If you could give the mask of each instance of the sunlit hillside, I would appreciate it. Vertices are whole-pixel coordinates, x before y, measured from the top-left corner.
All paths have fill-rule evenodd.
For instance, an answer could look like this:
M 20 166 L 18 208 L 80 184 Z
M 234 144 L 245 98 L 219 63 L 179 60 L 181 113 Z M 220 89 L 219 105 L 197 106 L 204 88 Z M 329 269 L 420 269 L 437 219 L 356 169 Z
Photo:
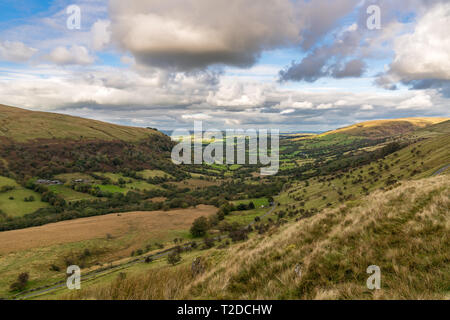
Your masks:
M 377 139 L 395 136 L 411 132 L 417 129 L 423 128 L 450 120 L 447 118 L 407 118 L 403 119 L 383 120 L 376 120 L 359 123 L 346 127 L 326 132 L 319 135 L 306 137 L 309 138 L 319 138 L 337 134 L 345 134 L 345 135 L 362 137 L 372 139 Z
M 60 114 L 44 112 L 29 111 L 24 109 L 0 105 L 0 137 L 4 137 L 19 142 L 23 142 L 38 139 L 64 139 L 77 140 L 86 139 L 134 141 L 138 141 L 155 134 L 161 134 L 151 129 L 121 126 L 103 122 Z

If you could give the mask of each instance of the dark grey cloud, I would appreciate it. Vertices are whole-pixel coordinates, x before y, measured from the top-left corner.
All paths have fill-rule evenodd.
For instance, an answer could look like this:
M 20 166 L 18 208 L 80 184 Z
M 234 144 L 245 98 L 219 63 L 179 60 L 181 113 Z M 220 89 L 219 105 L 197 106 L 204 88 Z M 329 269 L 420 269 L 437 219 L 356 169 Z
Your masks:
M 348 77 L 360 77 L 365 73 L 366 67 L 365 59 L 372 58 L 386 59 L 387 51 L 403 51 L 391 65 L 392 73 L 402 74 L 404 79 L 415 79 L 410 77 L 412 73 L 417 74 L 423 70 L 427 70 L 421 78 L 437 73 L 441 78 L 444 71 L 433 65 L 432 56 L 428 62 L 424 54 L 425 48 L 413 56 L 414 48 L 419 43 L 425 44 L 427 38 L 423 39 L 418 36 L 409 38 L 402 35 L 415 23 L 422 23 L 424 29 L 436 30 L 428 37 L 441 38 L 441 42 L 432 42 L 444 48 L 446 42 L 442 35 L 442 28 L 448 29 L 448 25 L 443 25 L 442 13 L 447 11 L 449 6 L 448 1 L 440 0 L 415 0 L 395 1 L 383 0 L 375 1 L 367 0 L 358 4 L 347 2 L 348 8 L 332 16 L 336 18 L 344 18 L 346 14 L 351 13 L 356 16 L 355 24 L 342 31 L 338 25 L 319 23 L 320 27 L 316 27 L 314 41 L 307 42 L 307 32 L 304 33 L 304 41 L 307 54 L 302 60 L 292 63 L 279 73 L 280 81 L 299 81 L 314 82 L 323 77 L 343 78 Z M 368 17 L 367 7 L 372 4 L 379 6 L 381 13 L 381 30 L 369 30 L 366 25 Z M 377 84 L 386 89 L 393 90 L 397 88 L 396 83 L 400 79 L 393 79 L 388 73 L 376 80 Z M 436 18 L 435 25 L 431 25 L 433 20 L 422 22 L 421 18 L 430 16 L 429 11 L 439 8 L 441 15 L 435 14 Z M 408 42 L 395 47 L 394 43 L 400 34 Z M 313 12 L 322 6 L 316 4 Z M 326 9 L 323 16 L 327 16 Z M 418 66 L 413 68 L 413 64 Z
M 139 64 L 181 71 L 196 69 L 202 69 L 215 64 L 221 64 L 245 67 L 253 65 L 259 57 L 262 51 L 278 48 L 293 46 L 300 43 L 302 24 L 297 14 L 296 1 L 284 0 L 266 0 L 263 5 L 260 1 L 236 0 L 151 0 L 147 1 L 133 0 L 126 1 L 118 0 L 111 0 L 110 5 L 111 30 L 113 39 L 125 50 L 131 52 Z
M 416 90 L 434 89 L 438 91 L 443 96 L 447 98 L 450 98 L 450 80 L 430 79 L 424 79 L 420 80 L 415 80 L 403 82 L 403 83 L 411 88 L 411 89 Z
M 342 68 L 338 66 L 334 67 L 331 73 L 333 77 L 337 78 L 358 77 L 359 77 L 363 75 L 366 69 L 366 63 L 361 60 L 355 59 L 347 62 Z
M 302 45 L 303 49 L 307 50 L 315 46 L 318 40 L 335 28 L 340 20 L 354 10 L 359 1 L 360 0 L 316 0 L 312 1 L 304 1 L 300 6 L 300 11 L 305 23 L 305 29 L 301 30 L 303 38 Z
M 150 0 L 146 1 L 134 0 L 125 1 L 119 0 L 110 0 L 110 11 L 112 38 L 123 49 L 132 53 L 138 63 L 144 65 L 182 71 L 205 68 L 212 65 L 221 64 L 242 67 L 249 67 L 256 63 L 263 51 L 296 46 L 304 50 L 309 50 L 317 45 L 318 41 L 338 26 L 342 18 L 354 11 L 360 0 L 265 0 L 264 2 L 247 0 Z
M 365 69 L 365 64 L 363 61 L 356 59 L 347 60 L 350 55 L 360 46 L 360 42 L 363 35 L 358 29 L 350 29 L 337 36 L 333 44 L 321 46 L 313 50 L 304 58 L 299 62 L 294 62 L 285 69 L 280 71 L 279 75 L 281 81 L 302 81 L 313 82 L 322 77 L 329 76 L 339 78 L 357 76 L 361 76 Z
M 292 64 L 284 70 L 281 70 L 279 74 L 282 81 L 290 81 L 288 80 L 314 82 L 328 73 L 324 69 L 326 64 L 328 60 L 328 56 L 322 53 L 318 50 L 312 54 L 308 55 L 299 63 L 292 62 Z

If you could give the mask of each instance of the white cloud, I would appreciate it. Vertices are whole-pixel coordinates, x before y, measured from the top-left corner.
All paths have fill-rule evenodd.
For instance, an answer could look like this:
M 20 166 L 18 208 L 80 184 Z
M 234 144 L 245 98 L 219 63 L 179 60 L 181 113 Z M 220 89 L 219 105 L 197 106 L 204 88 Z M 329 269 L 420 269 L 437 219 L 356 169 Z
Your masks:
M 4 42 L 0 42 L 0 60 L 14 62 L 25 62 L 29 60 L 38 50 L 34 48 L 26 46 L 24 43 L 15 41 L 6 41 Z
M 91 31 L 92 37 L 91 44 L 93 49 L 97 51 L 99 51 L 105 48 L 105 46 L 109 44 L 111 39 L 111 34 L 109 29 L 110 27 L 110 21 L 106 20 L 99 20 L 92 26 Z
M 339 100 L 334 104 L 337 106 L 344 106 L 348 104 L 348 101 L 344 100 Z
M 313 104 L 311 102 L 305 101 L 301 101 L 303 102 L 295 102 L 291 104 L 291 108 L 292 107 L 296 109 L 311 109 L 313 108 Z
M 197 113 L 199 114 L 186 114 L 181 116 L 182 119 L 187 120 L 207 120 L 212 119 L 210 118 L 212 117 L 207 114 L 201 113 Z
M 424 94 L 420 93 L 415 96 L 400 103 L 400 105 L 396 108 L 399 109 L 420 109 L 429 108 L 433 106 L 433 104 L 431 100 L 431 96 L 429 95 Z
M 259 106 L 263 105 L 266 100 L 265 91 L 269 86 L 262 85 L 257 83 L 246 83 L 245 85 L 241 82 L 232 81 L 227 83 L 221 83 L 218 90 L 214 92 L 210 92 L 206 100 L 209 104 L 221 107 L 244 107 Z
M 331 103 L 326 103 L 328 104 L 321 104 L 317 106 L 318 111 L 319 110 L 324 110 L 331 109 L 335 106 Z
M 287 109 L 288 111 L 293 110 L 304 110 L 313 109 L 314 105 L 314 104 L 308 101 L 294 101 L 291 95 L 287 100 L 284 100 L 279 103 L 272 108 L 276 109 L 280 109 L 282 110 Z M 289 112 L 284 112 L 287 113 Z
M 352 32 L 358 30 L 358 24 L 356 23 L 351 24 L 353 25 L 348 26 L 345 30 L 345 31 L 349 31 Z
M 296 111 L 293 109 L 287 109 L 280 112 L 281 115 L 286 114 L 294 113 Z
M 362 106 L 361 109 L 361 110 L 365 111 L 369 111 L 374 109 L 374 108 L 373 106 L 369 104 L 366 104 Z
M 395 58 L 390 67 L 390 73 L 399 80 L 408 81 L 414 80 L 429 79 L 450 80 L 450 2 L 445 3 L 438 3 L 432 8 L 419 20 L 413 33 L 404 35 L 396 38 L 394 47 L 395 53 Z
M 69 48 L 64 47 L 60 46 L 55 48 L 47 57 L 48 60 L 56 64 L 61 65 L 87 65 L 92 64 L 96 59 L 90 55 L 87 49 L 83 46 L 74 45 Z
M 0 100 L 4 104 L 40 110 L 50 110 L 124 124 L 166 128 L 189 127 L 194 120 L 201 120 L 210 127 L 217 128 L 237 127 L 248 128 L 294 128 L 298 130 L 318 130 L 335 128 L 356 121 L 397 117 L 449 115 L 447 100 L 438 97 L 431 91 L 424 95 L 419 91 L 412 95 L 410 91 L 364 92 L 357 93 L 347 92 L 310 92 L 299 90 L 288 90 L 262 84 L 249 83 L 236 78 L 233 86 L 228 83 L 219 82 L 204 74 L 179 74 L 167 76 L 159 72 L 144 75 L 130 69 L 88 66 L 78 72 L 71 68 L 57 69 L 52 66 L 37 66 L 32 70 L 14 70 L 0 74 Z M 377 105 L 372 112 L 360 112 L 362 105 Z M 332 110 L 314 107 L 322 105 L 335 105 Z M 338 107 L 334 102 L 341 100 L 349 103 Z M 16 78 L 11 81 L 11 74 Z

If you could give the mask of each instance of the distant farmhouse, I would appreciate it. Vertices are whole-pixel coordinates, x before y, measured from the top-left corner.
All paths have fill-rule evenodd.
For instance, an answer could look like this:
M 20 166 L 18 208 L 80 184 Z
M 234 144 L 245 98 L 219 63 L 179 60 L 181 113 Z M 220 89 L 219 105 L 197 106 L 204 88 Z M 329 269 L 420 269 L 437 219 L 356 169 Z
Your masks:
M 38 184 L 45 185 L 59 185 L 64 184 L 61 181 L 57 180 L 49 180 L 43 179 L 39 179 L 35 182 Z
M 89 183 L 90 181 L 82 179 L 77 179 L 73 181 L 76 183 Z

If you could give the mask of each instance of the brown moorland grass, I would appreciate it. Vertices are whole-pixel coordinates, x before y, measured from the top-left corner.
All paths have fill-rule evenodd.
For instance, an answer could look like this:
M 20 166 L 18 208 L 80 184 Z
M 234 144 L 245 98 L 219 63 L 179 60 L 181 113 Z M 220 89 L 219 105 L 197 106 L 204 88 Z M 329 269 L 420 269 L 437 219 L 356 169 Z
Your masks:
M 197 298 L 236 299 L 448 299 L 450 295 L 450 238 L 450 183 L 447 175 L 414 181 L 408 181 L 389 191 L 377 191 L 367 197 L 358 205 L 347 204 L 335 209 L 326 209 L 313 217 L 286 225 L 265 235 L 253 237 L 249 241 L 231 247 L 225 251 L 214 250 L 204 258 L 212 262 L 204 274 L 195 278 L 190 275 L 189 263 L 173 267 L 165 267 L 101 286 L 91 287 L 67 297 L 71 299 L 189 299 Z M 370 291 L 366 288 L 367 266 L 377 264 L 381 269 L 381 290 Z M 295 270 L 301 270 L 300 276 Z
M 155 134 L 162 134 L 154 130 L 143 128 L 124 126 L 88 119 L 54 113 L 33 111 L 2 105 L 0 103 L 0 137 L 5 137 L 17 141 L 23 142 L 38 139 L 68 139 L 72 140 L 89 139 L 133 141 L 137 141 L 145 139 Z
M 335 136 L 338 134 L 343 134 L 351 136 L 355 136 L 364 137 L 370 139 L 386 138 L 414 132 L 430 127 L 435 126 L 446 121 L 450 120 L 449 118 L 404 118 L 402 119 L 378 120 L 367 121 L 355 124 L 349 126 L 326 132 L 321 134 L 297 137 L 293 137 L 291 141 L 297 141 L 320 138 L 328 136 Z
M 205 205 L 200 205 L 196 208 L 182 209 L 167 211 L 131 212 L 91 217 L 59 222 L 37 227 L 34 227 L 25 229 L 0 232 L 0 254 L 4 254 L 24 250 L 35 248 L 99 238 L 104 238 L 107 233 L 115 237 L 124 235 L 131 231 L 137 230 L 151 233 L 166 232 L 169 230 L 175 230 L 188 229 L 197 217 L 210 215 L 216 212 L 217 208 Z
M 319 137 L 337 133 L 345 133 L 351 135 L 365 136 L 371 138 L 384 137 L 397 135 L 407 133 L 415 130 L 416 129 L 423 128 L 443 122 L 448 121 L 450 118 L 406 118 L 402 119 L 380 120 L 367 121 L 324 133 L 318 136 Z

